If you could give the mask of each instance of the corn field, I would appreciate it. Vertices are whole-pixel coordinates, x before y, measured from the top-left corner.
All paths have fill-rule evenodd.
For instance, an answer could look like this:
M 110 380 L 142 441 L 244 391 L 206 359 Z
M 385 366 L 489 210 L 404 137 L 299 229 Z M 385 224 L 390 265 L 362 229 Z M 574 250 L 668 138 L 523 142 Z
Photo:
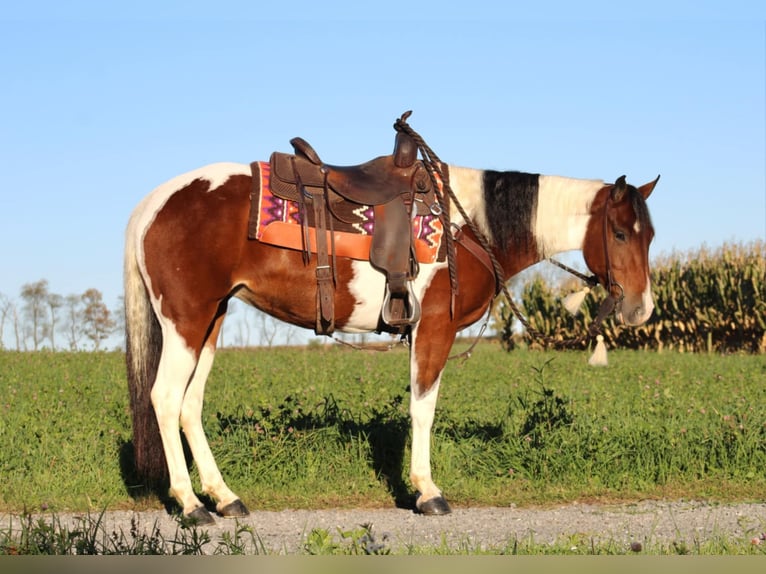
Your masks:
M 652 286 L 655 303 L 655 313 L 645 325 L 638 327 L 622 327 L 610 319 L 604 322 L 602 332 L 609 347 L 661 350 L 666 349 L 690 352 L 739 352 L 766 353 L 766 242 L 760 240 L 745 244 L 726 244 L 714 251 L 705 247 L 685 254 L 675 253 L 655 259 L 652 264 Z M 532 327 L 555 340 L 573 339 L 582 334 L 597 312 L 604 293 L 600 288 L 587 297 L 578 316 L 571 316 L 561 305 L 563 297 L 580 287 L 570 280 L 554 286 L 538 275 L 524 287 L 521 296 L 522 308 Z M 533 339 L 526 331 L 519 333 L 507 304 L 503 301 L 499 310 L 499 332 L 505 347 L 510 349 L 521 343 L 534 347 L 545 347 L 551 344 Z

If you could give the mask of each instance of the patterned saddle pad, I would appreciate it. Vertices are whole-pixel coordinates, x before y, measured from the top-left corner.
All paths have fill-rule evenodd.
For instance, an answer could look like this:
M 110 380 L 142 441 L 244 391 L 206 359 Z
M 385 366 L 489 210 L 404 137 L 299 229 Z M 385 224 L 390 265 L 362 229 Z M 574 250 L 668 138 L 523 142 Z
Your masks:
M 252 193 L 249 237 L 269 244 L 299 250 L 306 248 L 302 230 L 302 220 L 304 216 L 309 217 L 309 226 L 313 228 L 313 209 L 302 210 L 298 202 L 283 199 L 271 193 L 269 162 L 256 162 L 260 176 L 260 193 Z M 373 207 L 343 201 L 332 206 L 334 246 L 336 255 L 361 260 L 369 260 L 370 247 L 375 224 Z M 412 219 L 412 227 L 415 240 L 415 252 L 419 263 L 431 263 L 445 260 L 446 250 L 441 240 L 443 235 L 443 224 L 436 215 L 429 214 L 415 215 Z M 309 250 L 316 254 L 315 229 L 309 236 Z M 327 230 L 329 246 L 333 242 Z M 257 177 L 254 167 L 253 178 Z

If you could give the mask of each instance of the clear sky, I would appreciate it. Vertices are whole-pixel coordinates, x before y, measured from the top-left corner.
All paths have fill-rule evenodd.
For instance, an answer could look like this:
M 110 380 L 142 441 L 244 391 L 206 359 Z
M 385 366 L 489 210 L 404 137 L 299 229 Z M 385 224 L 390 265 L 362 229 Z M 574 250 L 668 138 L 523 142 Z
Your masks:
M 415 111 L 409 121 L 444 161 L 461 165 L 613 180 L 624 173 L 636 185 L 663 176 L 649 203 L 657 232 L 652 254 L 766 238 L 766 28 L 763 10 L 748 2 L 643 2 L 640 9 L 621 7 L 619 2 L 537 2 L 522 9 L 509 2 L 444 2 L 224 2 L 31 2 L 6 5 L 0 14 L 0 171 L 0 293 L 16 299 L 23 284 L 46 278 L 52 291 L 63 295 L 98 288 L 111 308 L 121 293 L 123 234 L 131 209 L 155 186 L 180 173 L 212 162 L 265 160 L 273 149 L 290 150 L 289 139 L 300 134 L 331 163 L 357 163 L 392 151 L 395 119 L 407 109 Z

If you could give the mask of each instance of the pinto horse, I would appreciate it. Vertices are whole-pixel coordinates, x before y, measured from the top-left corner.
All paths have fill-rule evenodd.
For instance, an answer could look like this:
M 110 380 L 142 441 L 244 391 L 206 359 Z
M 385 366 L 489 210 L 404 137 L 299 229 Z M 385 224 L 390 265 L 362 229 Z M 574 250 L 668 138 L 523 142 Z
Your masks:
M 229 300 L 234 296 L 277 318 L 303 328 L 315 328 L 317 312 L 316 265 L 306 262 L 303 252 L 247 238 L 253 172 L 248 164 L 218 163 L 181 175 L 154 189 L 134 210 L 127 226 L 124 265 L 128 386 L 130 391 L 136 470 L 148 480 L 169 480 L 170 492 L 183 509 L 183 514 L 199 523 L 213 522 L 213 517 L 195 494 L 186 464 L 179 423 L 198 468 L 202 490 L 216 502 L 216 510 L 223 518 L 247 515 L 248 509 L 226 484 L 211 453 L 201 422 L 204 390 Z M 654 305 L 651 293 L 648 252 L 654 231 L 645 202 L 658 180 L 634 188 L 621 177 L 615 184 L 556 176 L 483 170 L 448 165 L 449 182 L 463 213 L 450 204 L 452 231 L 477 240 L 471 226 L 483 234 L 506 279 L 544 258 L 569 250 L 581 250 L 588 268 L 608 290 L 617 290 L 615 316 L 626 325 L 638 325 L 650 318 Z M 418 494 L 416 510 L 424 514 L 447 514 L 451 509 L 431 477 L 430 436 L 442 373 L 457 332 L 482 318 L 496 295 L 496 277 L 489 265 L 462 241 L 454 242 L 457 289 L 455 293 L 446 261 L 422 264 L 411 289 L 421 305 L 420 319 L 409 331 L 411 446 L 410 482 Z M 377 332 L 385 290 L 385 277 L 367 261 L 339 256 L 334 261 L 335 284 L 334 299 L 335 325 L 340 332 Z

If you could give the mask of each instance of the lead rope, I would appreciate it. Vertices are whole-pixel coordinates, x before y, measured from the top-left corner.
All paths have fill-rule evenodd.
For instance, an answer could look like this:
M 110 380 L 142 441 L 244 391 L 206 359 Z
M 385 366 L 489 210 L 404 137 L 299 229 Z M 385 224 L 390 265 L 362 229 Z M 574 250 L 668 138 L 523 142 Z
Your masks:
M 503 292 L 514 314 L 532 337 L 560 349 L 577 347 L 596 337 L 598 357 L 591 357 L 590 364 L 605 364 L 605 349 L 601 332 L 601 324 L 613 311 L 618 301 L 612 294 L 610 288 L 608 295 L 601 304 L 597 316 L 587 328 L 587 332 L 579 337 L 564 341 L 547 336 L 532 326 L 515 303 L 506 285 L 503 269 L 494 254 L 487 239 L 464 209 L 450 185 L 447 171 L 442 169 L 443 164 L 438 156 L 427 144 L 424 140 L 406 121 L 412 112 L 407 110 L 394 124 L 394 130 L 406 133 L 416 142 L 442 210 L 440 217 L 446 230 L 451 230 L 449 207 L 446 203 L 445 192 L 488 255 L 493 267 L 496 283 L 496 293 Z M 457 293 L 457 277 L 454 252 L 454 239 L 449 231 L 444 235 L 447 239 L 447 256 L 452 294 L 451 305 L 451 314 L 454 310 L 454 300 Z M 598 283 L 597 279 L 586 276 L 554 260 L 550 261 L 593 285 Z M 467 352 L 449 358 L 470 357 L 470 353 L 478 341 L 478 336 Z M 479 336 L 485 331 L 483 326 Z

